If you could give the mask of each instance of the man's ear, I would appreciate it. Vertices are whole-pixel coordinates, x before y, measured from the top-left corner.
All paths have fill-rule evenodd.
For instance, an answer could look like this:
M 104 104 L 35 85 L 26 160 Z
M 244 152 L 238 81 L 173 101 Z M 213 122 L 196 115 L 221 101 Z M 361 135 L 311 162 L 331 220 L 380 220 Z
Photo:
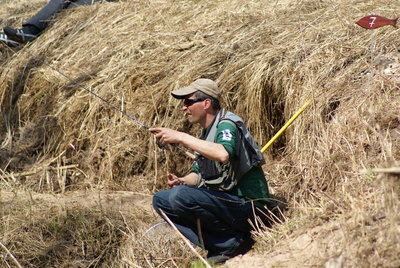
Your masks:
M 212 103 L 210 99 L 205 99 L 204 102 L 204 109 L 207 110 L 211 109 L 212 107 Z

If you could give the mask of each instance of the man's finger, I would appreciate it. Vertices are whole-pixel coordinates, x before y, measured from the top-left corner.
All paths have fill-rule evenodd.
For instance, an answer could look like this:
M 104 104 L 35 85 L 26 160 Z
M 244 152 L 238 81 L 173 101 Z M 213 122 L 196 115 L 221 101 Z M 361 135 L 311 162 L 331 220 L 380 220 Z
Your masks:
M 154 127 L 156 128 L 151 128 L 147 129 L 152 133 L 155 134 L 161 132 L 162 130 L 162 128 L 158 127 Z

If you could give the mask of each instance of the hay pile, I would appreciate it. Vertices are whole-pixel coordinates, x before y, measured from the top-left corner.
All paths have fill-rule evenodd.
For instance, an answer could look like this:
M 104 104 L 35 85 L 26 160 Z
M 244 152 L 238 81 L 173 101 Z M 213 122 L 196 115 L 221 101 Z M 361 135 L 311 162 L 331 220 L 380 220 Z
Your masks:
M 390 188 L 372 172 L 361 174 L 360 169 L 398 166 L 400 155 L 400 75 L 399 30 L 388 26 L 370 32 L 355 25 L 355 21 L 371 12 L 392 18 L 396 16 L 397 5 L 390 1 L 275 1 L 180 1 L 162 0 L 158 1 L 123 1 L 82 7 L 62 12 L 36 41 L 14 52 L 1 46 L 0 113 L 0 167 L 5 188 L 23 187 L 38 192 L 62 193 L 82 189 L 128 190 L 150 194 L 164 187 L 165 172 L 185 173 L 191 162 L 175 148 L 167 148 L 165 165 L 158 163 L 160 153 L 152 136 L 137 124 L 83 89 L 89 89 L 148 126 L 164 126 L 197 134 L 199 129 L 187 124 L 178 108 L 180 103 L 170 97 L 169 92 L 201 77 L 215 79 L 222 89 L 224 106 L 243 117 L 260 146 L 264 145 L 308 99 L 315 98 L 312 104 L 301 116 L 265 154 L 269 162 L 264 168 L 273 191 L 287 200 L 290 206 L 287 222 L 276 227 L 280 235 L 274 236 L 267 231 L 257 235 L 266 240 L 259 245 L 273 251 L 271 237 L 285 238 L 312 227 L 331 221 L 339 221 L 346 238 L 332 252 L 323 246 L 325 256 L 311 259 L 312 265 L 321 265 L 334 255 L 343 255 L 345 266 L 395 266 L 400 249 L 398 243 L 399 180 L 394 179 Z M 17 26 L 43 5 L 46 1 L 20 1 L 7 1 L 0 12 L 2 23 Z M 350 246 L 350 240 L 357 244 L 358 250 Z M 30 260 L 21 253 L 20 259 Z M 371 37 L 375 43 L 371 52 Z

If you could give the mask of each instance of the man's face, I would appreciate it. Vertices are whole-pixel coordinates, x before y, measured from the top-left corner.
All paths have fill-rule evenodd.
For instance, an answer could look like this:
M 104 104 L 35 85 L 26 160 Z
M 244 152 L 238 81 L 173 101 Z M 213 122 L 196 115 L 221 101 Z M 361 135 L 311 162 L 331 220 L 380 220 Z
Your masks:
M 190 95 L 185 97 L 182 109 L 186 114 L 189 122 L 194 124 L 195 123 L 201 123 L 204 119 L 206 113 L 205 112 L 204 107 L 205 109 L 204 102 L 205 99 L 196 97 L 193 93 L 192 95 Z

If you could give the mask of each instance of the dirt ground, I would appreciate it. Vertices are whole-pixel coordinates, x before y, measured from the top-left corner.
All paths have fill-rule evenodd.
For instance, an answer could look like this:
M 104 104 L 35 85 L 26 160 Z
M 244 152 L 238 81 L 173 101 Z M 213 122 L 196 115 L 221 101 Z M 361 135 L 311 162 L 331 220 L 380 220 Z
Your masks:
M 8 206 L 12 206 L 16 202 L 31 202 L 33 206 L 44 206 L 48 205 L 64 207 L 72 207 L 76 205 L 80 205 L 89 208 L 96 206 L 102 206 L 106 208 L 114 209 L 120 211 L 128 211 L 139 207 L 148 211 L 152 211 L 151 202 L 151 196 L 149 195 L 139 193 L 124 191 L 81 191 L 67 192 L 64 194 L 51 194 L 39 193 L 28 191 L 22 191 L 12 192 L 2 190 L 4 191 L 0 191 L 0 199 L 4 210 Z
M 342 253 L 335 247 L 346 239 L 341 226 L 340 222 L 332 222 L 309 229 L 304 229 L 279 242 L 274 246 L 273 251 L 264 251 L 256 244 L 251 251 L 244 255 L 241 255 L 227 261 L 224 265 L 220 265 L 220 267 L 232 268 L 241 267 L 251 268 L 266 267 L 313 267 L 317 264 L 316 260 L 323 260 L 324 268 L 336 268 L 343 267 L 344 257 Z M 15 207 L 17 203 L 24 202 L 28 202 L 37 207 L 42 207 L 51 206 L 65 209 L 79 205 L 90 209 L 94 207 L 101 207 L 105 209 L 109 209 L 123 213 L 128 213 L 139 208 L 150 214 L 153 213 L 155 221 L 161 222 L 149 227 L 141 236 L 149 235 L 154 239 L 158 236 L 162 237 L 166 233 L 173 233 L 172 229 L 165 225 L 158 227 L 162 222 L 155 213 L 151 206 L 151 195 L 144 194 L 126 191 L 80 191 L 68 192 L 64 194 L 56 194 L 35 193 L 28 191 L 18 191 L 14 192 L 1 190 L 0 195 L 2 209 L 7 209 L 7 207 Z M 326 256 L 334 256 L 327 259 Z M 189 246 L 186 251 L 190 251 Z
M 30 202 L 34 206 L 58 206 L 61 208 L 73 207 L 79 205 L 89 208 L 101 206 L 110 209 L 123 212 L 127 212 L 135 210 L 139 207 L 149 212 L 152 212 L 151 201 L 151 196 L 143 194 L 126 191 L 76 191 L 58 195 L 39 193 L 34 193 L 27 191 L 22 191 L 12 192 L 2 190 L 0 196 L 3 209 L 7 209 L 7 206 L 15 206 L 15 202 Z M 255 249 L 251 250 L 248 254 L 239 256 L 228 261 L 223 267 L 231 268 L 238 267 L 286 267 L 294 267 L 300 264 L 307 266 L 307 262 L 310 258 L 310 253 L 314 257 L 322 253 L 318 251 L 318 243 L 313 240 L 313 234 L 318 233 L 318 227 L 304 234 L 298 236 L 283 243 L 272 253 L 258 253 Z M 333 236 L 337 236 L 338 230 L 328 236 L 326 241 L 330 241 Z M 326 266 L 332 268 L 342 266 Z M 152 235 L 158 235 L 155 231 Z
M 13 207 L 19 202 L 29 202 L 34 206 L 40 207 L 53 206 L 64 208 L 73 207 L 77 205 L 83 206 L 87 208 L 99 207 L 100 206 L 104 208 L 122 212 L 122 213 L 136 210 L 140 207 L 150 213 L 154 213 L 155 219 L 157 217 L 151 206 L 151 196 L 149 195 L 126 191 L 76 191 L 56 195 L 52 194 L 36 193 L 28 191 L 21 191 L 13 192 L 4 190 L 0 192 L 0 198 L 3 209 L 7 209 L 8 206 Z M 230 260 L 226 264 L 220 266 L 229 268 L 242 267 L 256 268 L 257 267 L 295 267 L 299 265 L 303 267 L 310 265 L 309 260 L 325 253 L 319 251 L 319 243 L 312 238 L 320 232 L 321 227 L 317 227 L 303 234 L 301 234 L 282 243 L 272 252 L 258 253 L 255 248 L 245 255 L 241 255 Z M 163 232 L 171 232 L 170 228 L 153 226 L 152 230 L 146 230 L 153 236 L 162 235 Z M 326 267 L 332 268 L 341 267 L 341 255 L 337 259 L 329 260 Z M 331 241 L 340 234 L 337 226 L 335 231 L 325 236 L 326 241 Z M 187 248 L 188 252 L 191 249 Z

